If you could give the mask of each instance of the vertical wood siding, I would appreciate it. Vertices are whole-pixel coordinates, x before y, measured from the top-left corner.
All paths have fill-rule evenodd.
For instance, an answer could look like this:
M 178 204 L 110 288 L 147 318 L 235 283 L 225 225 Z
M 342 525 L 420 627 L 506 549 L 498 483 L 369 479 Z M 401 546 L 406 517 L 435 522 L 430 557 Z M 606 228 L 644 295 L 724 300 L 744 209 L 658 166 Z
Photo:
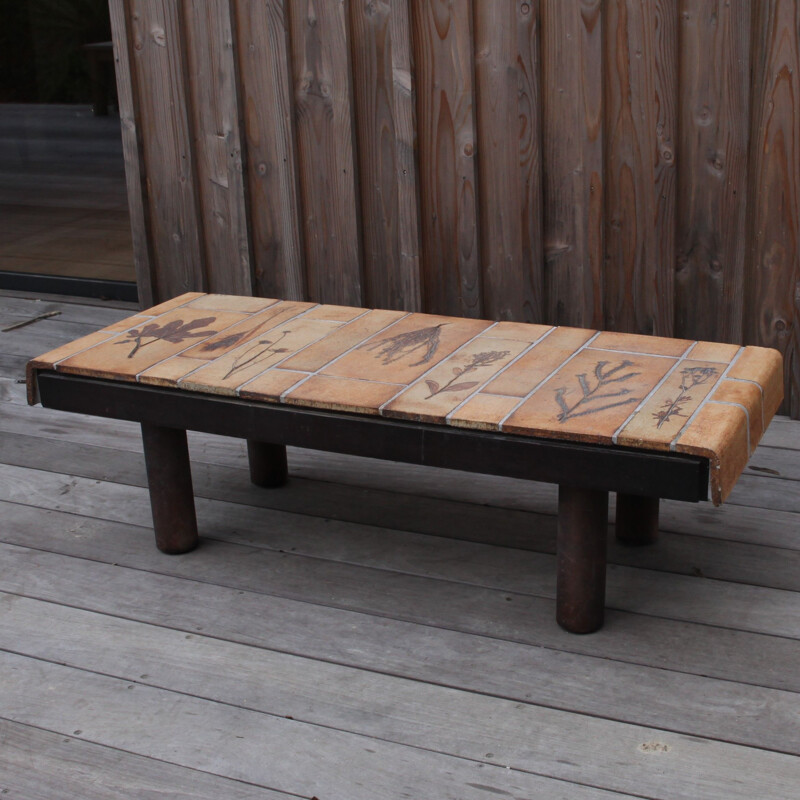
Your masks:
M 144 302 L 199 289 L 494 318 L 556 323 L 778 347 L 785 354 L 787 410 L 800 417 L 800 0 L 234 0 L 110 0 L 138 280 Z

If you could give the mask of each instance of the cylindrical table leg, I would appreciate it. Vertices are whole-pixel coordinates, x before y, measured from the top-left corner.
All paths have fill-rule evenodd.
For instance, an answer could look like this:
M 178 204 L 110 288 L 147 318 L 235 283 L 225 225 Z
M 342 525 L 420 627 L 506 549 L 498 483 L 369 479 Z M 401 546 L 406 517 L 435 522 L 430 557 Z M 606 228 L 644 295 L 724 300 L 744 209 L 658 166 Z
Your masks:
M 251 480 L 253 484 L 263 487 L 279 487 L 286 483 L 288 475 L 286 446 L 261 442 L 253 440 L 247 440 L 247 446 Z
M 196 548 L 198 541 L 197 527 L 186 431 L 142 423 L 142 433 L 156 544 L 161 551 L 170 554 L 184 553 Z
M 616 537 L 619 542 L 628 545 L 643 545 L 655 543 L 658 536 L 659 499 L 618 493 L 616 508 Z
M 602 627 L 604 616 L 606 568 L 606 544 L 608 517 L 608 492 L 559 486 L 559 505 L 557 551 L 558 568 L 557 583 L 557 623 L 571 633 L 590 633 Z

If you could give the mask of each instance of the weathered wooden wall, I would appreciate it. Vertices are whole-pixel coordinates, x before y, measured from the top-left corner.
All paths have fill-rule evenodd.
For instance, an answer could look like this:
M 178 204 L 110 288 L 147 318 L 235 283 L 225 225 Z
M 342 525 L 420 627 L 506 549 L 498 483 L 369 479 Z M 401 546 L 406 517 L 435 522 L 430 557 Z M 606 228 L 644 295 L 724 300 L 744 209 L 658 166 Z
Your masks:
M 191 289 L 255 294 L 483 317 L 525 320 L 778 346 L 786 358 L 787 410 L 800 417 L 800 0 L 159 0 L 110 0 L 140 293 L 145 303 Z

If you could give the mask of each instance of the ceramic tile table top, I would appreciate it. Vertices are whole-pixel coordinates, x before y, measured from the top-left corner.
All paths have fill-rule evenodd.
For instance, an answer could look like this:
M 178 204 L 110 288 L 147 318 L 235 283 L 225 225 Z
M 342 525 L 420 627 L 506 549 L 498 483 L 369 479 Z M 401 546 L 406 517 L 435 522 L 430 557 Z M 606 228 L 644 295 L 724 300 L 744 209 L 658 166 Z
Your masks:
M 726 498 L 782 400 L 782 363 L 776 350 L 530 324 L 488 321 L 257 298 L 187 293 L 34 359 L 29 365 L 29 399 L 35 403 L 35 372 L 40 369 L 259 400 L 531 436 L 699 455 L 711 462 L 711 498 L 717 505 Z

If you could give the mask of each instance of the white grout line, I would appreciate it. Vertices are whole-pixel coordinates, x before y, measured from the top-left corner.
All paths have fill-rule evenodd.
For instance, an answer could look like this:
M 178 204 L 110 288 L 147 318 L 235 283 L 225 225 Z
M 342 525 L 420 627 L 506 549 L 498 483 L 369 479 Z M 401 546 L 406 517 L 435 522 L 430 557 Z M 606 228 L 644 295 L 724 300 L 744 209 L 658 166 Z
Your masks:
M 147 322 L 133 324 L 126 329 L 114 331 L 107 331 L 101 328 L 92 333 L 103 333 L 107 334 L 107 338 L 100 342 L 93 344 L 59 360 L 53 364 L 54 369 L 61 363 L 73 357 L 84 353 L 96 347 L 107 344 L 113 339 L 118 337 L 122 337 L 130 331 L 139 327 L 143 324 L 147 324 L 164 316 L 187 306 L 191 300 L 180 305 L 162 312 L 156 315 L 147 315 L 140 313 L 130 316 L 146 317 Z M 193 300 L 199 298 L 191 298 Z M 135 376 L 137 380 L 139 376 Z
M 250 315 L 246 318 L 235 321 L 218 331 L 213 336 L 201 341 L 196 341 L 187 347 L 162 359 L 147 367 L 136 375 L 136 381 L 140 382 L 140 376 L 145 372 L 168 361 L 177 356 L 179 356 L 191 349 L 219 336 L 234 327 L 247 321 L 252 319 L 259 314 L 274 308 L 274 306 L 270 306 L 262 311 Z M 187 377 L 195 372 L 211 363 L 217 359 L 211 359 L 205 363 L 191 370 L 175 382 L 175 386 L 179 387 L 181 382 Z M 294 317 L 290 317 L 288 321 L 292 320 L 301 315 L 297 313 Z M 302 312 L 304 314 L 316 307 L 312 305 L 312 308 Z M 228 352 L 232 352 L 244 345 L 240 345 Z M 219 313 L 232 313 L 220 311 Z M 297 302 L 295 301 L 285 301 L 288 302 Z M 266 330 L 272 330 L 270 328 Z M 248 344 L 246 342 L 242 344 Z M 222 354 L 227 355 L 228 353 Z
M 434 370 L 451 358 L 488 331 L 492 330 L 500 321 L 496 321 L 465 342 L 450 353 L 446 355 L 415 379 L 414 379 L 381 405 L 378 409 L 378 412 L 382 417 L 384 408 L 406 391 L 417 385 L 422 381 Z
M 318 343 L 330 335 L 344 328 L 369 313 L 369 310 L 365 310 L 362 314 L 343 324 L 334 320 L 329 320 L 317 319 L 311 320 L 312 323 L 316 321 L 323 322 L 333 322 L 337 323 L 338 327 L 329 331 L 318 338 L 299 348 L 293 351 L 287 355 L 236 387 L 234 391 L 238 397 L 241 390 L 253 381 L 292 358 L 306 349 Z M 297 319 L 314 310 L 313 307 L 287 322 L 293 322 Z M 314 308 L 320 307 L 317 304 Z
M 646 395 L 633 411 L 618 428 L 612 436 L 612 444 L 617 444 L 619 435 L 625 427 L 633 418 L 653 396 L 677 369 L 679 365 L 685 361 L 698 342 L 693 342 L 661 379 Z
M 680 357 L 676 355 L 671 355 L 651 353 L 640 351 L 631 351 L 599 347 L 588 347 L 587 349 L 611 353 L 617 353 L 636 356 L 645 356 L 657 358 L 663 358 L 672 359 Z M 690 347 L 692 347 L 698 342 L 694 342 Z
M 399 323 L 410 316 L 414 312 L 407 312 L 393 322 L 361 340 L 336 357 L 322 365 L 316 370 L 310 373 L 280 394 L 279 402 L 286 403 L 286 396 L 292 391 L 334 364 L 360 347 Z M 377 309 L 370 309 L 355 319 L 359 319 L 369 313 Z
M 742 382 L 755 385 L 759 390 L 761 397 L 761 407 L 762 427 L 762 431 L 766 431 L 765 404 L 764 387 L 758 382 L 751 379 L 728 377 L 727 380 L 731 381 Z
M 670 443 L 670 451 L 675 451 L 679 439 L 688 428 L 702 409 L 710 402 L 719 387 L 739 358 L 744 351 L 745 347 L 740 347 L 738 352 L 727 366 L 711 391 L 701 402 L 684 424 Z
M 567 358 L 563 361 L 547 376 L 533 387 L 530 392 L 520 399 L 518 403 L 499 421 L 497 428 L 499 431 L 503 431 L 503 427 L 507 421 L 534 393 L 580 353 L 584 351 L 603 331 L 598 331 Z
M 751 454 L 750 427 L 750 419 L 749 410 L 742 404 L 730 401 L 715 400 L 714 403 L 717 404 L 727 405 L 739 408 L 744 411 L 746 417 L 747 447 L 748 458 Z
M 476 389 L 472 392 L 446 415 L 445 420 L 448 424 L 453 415 L 468 402 L 481 392 L 484 387 L 501 375 L 529 352 L 544 339 L 557 329 L 555 326 L 543 334 L 533 342 L 528 344 L 518 355 L 513 358 L 502 368 L 490 376 Z M 486 337 L 490 339 L 495 337 Z
M 69 359 L 86 352 L 94 348 L 107 343 L 117 335 L 115 332 L 106 332 L 98 330 L 86 336 L 92 336 L 98 333 L 102 332 L 106 334 L 106 338 L 101 341 L 96 342 L 53 362 L 53 369 L 58 369 L 58 365 Z M 55 349 L 59 349 L 65 345 L 62 345 L 58 348 L 52 348 Z

